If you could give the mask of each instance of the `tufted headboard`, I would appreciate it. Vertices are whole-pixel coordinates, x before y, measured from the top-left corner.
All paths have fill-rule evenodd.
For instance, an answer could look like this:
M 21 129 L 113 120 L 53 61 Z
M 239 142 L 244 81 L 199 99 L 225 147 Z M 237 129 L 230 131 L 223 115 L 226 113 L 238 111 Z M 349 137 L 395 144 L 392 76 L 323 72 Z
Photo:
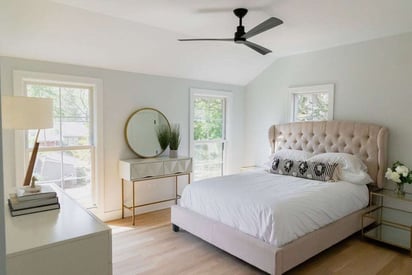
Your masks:
M 364 161 L 368 168 L 368 172 L 374 182 L 378 187 L 383 188 L 384 180 L 384 176 L 387 166 L 387 148 L 388 132 L 387 128 L 372 124 L 344 121 L 333 121 L 298 122 L 271 126 L 269 130 L 269 139 L 271 146 L 273 152 L 283 149 L 291 149 L 302 150 L 314 153 L 337 152 L 349 153 L 357 156 Z

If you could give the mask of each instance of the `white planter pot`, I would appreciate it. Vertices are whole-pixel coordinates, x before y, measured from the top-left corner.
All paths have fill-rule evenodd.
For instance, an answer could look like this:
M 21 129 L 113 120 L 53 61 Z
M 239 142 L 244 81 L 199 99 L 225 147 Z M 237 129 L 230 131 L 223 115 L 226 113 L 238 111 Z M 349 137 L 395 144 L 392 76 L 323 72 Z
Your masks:
M 169 153 L 169 157 L 172 158 L 177 158 L 178 156 L 178 150 L 170 150 Z

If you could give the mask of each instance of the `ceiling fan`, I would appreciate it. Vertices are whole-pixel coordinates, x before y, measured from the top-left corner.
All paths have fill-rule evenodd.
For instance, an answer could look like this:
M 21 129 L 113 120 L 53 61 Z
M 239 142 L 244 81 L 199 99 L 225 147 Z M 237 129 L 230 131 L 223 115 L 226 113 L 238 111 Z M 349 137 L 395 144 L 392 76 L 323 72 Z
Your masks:
M 233 38 L 221 38 L 223 39 L 215 38 L 188 39 L 177 39 L 180 41 L 232 41 L 236 43 L 245 45 L 263 55 L 271 52 L 271 50 L 252 42 L 248 41 L 247 39 L 282 24 L 284 22 L 276 17 L 271 17 L 253 28 L 246 33 L 244 27 L 242 24 L 242 18 L 247 14 L 248 10 L 244 8 L 238 8 L 233 10 L 234 14 L 239 18 L 239 24 Z

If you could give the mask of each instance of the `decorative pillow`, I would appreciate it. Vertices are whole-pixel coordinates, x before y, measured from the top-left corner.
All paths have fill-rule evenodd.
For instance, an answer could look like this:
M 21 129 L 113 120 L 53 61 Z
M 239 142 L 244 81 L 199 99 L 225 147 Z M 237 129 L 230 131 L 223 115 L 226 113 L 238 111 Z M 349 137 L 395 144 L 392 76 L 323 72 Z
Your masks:
M 288 159 L 274 158 L 272 164 L 270 172 L 275 174 L 288 175 L 309 179 L 323 181 L 335 181 L 335 171 L 338 166 L 338 163 L 327 163 L 319 162 L 301 161 L 297 161 Z
M 316 161 L 332 163 L 338 163 L 340 168 L 339 175 L 339 179 L 345 181 L 350 182 L 356 184 L 367 184 L 373 182 L 373 181 L 367 172 L 367 167 L 362 160 L 357 157 L 357 156 L 345 153 L 325 153 L 319 154 L 314 156 L 309 159 L 309 161 Z
M 356 173 L 360 171 L 364 171 L 367 172 L 367 167 L 360 158 L 357 157 L 357 156 L 345 153 L 321 153 L 323 154 L 318 154 L 313 156 L 308 160 L 311 161 L 316 161 L 332 163 L 339 163 L 342 170 L 343 170 Z

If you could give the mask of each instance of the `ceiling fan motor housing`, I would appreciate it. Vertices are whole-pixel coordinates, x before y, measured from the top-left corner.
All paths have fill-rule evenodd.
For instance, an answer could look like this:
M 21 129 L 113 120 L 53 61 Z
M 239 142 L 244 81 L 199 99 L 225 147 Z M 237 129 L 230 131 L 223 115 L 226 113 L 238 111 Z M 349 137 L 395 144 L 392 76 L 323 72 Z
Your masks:
M 243 26 L 239 26 L 238 25 L 237 30 L 234 35 L 234 41 L 237 43 L 241 43 L 242 41 L 246 41 L 246 39 L 242 37 L 245 33 L 244 27 Z

